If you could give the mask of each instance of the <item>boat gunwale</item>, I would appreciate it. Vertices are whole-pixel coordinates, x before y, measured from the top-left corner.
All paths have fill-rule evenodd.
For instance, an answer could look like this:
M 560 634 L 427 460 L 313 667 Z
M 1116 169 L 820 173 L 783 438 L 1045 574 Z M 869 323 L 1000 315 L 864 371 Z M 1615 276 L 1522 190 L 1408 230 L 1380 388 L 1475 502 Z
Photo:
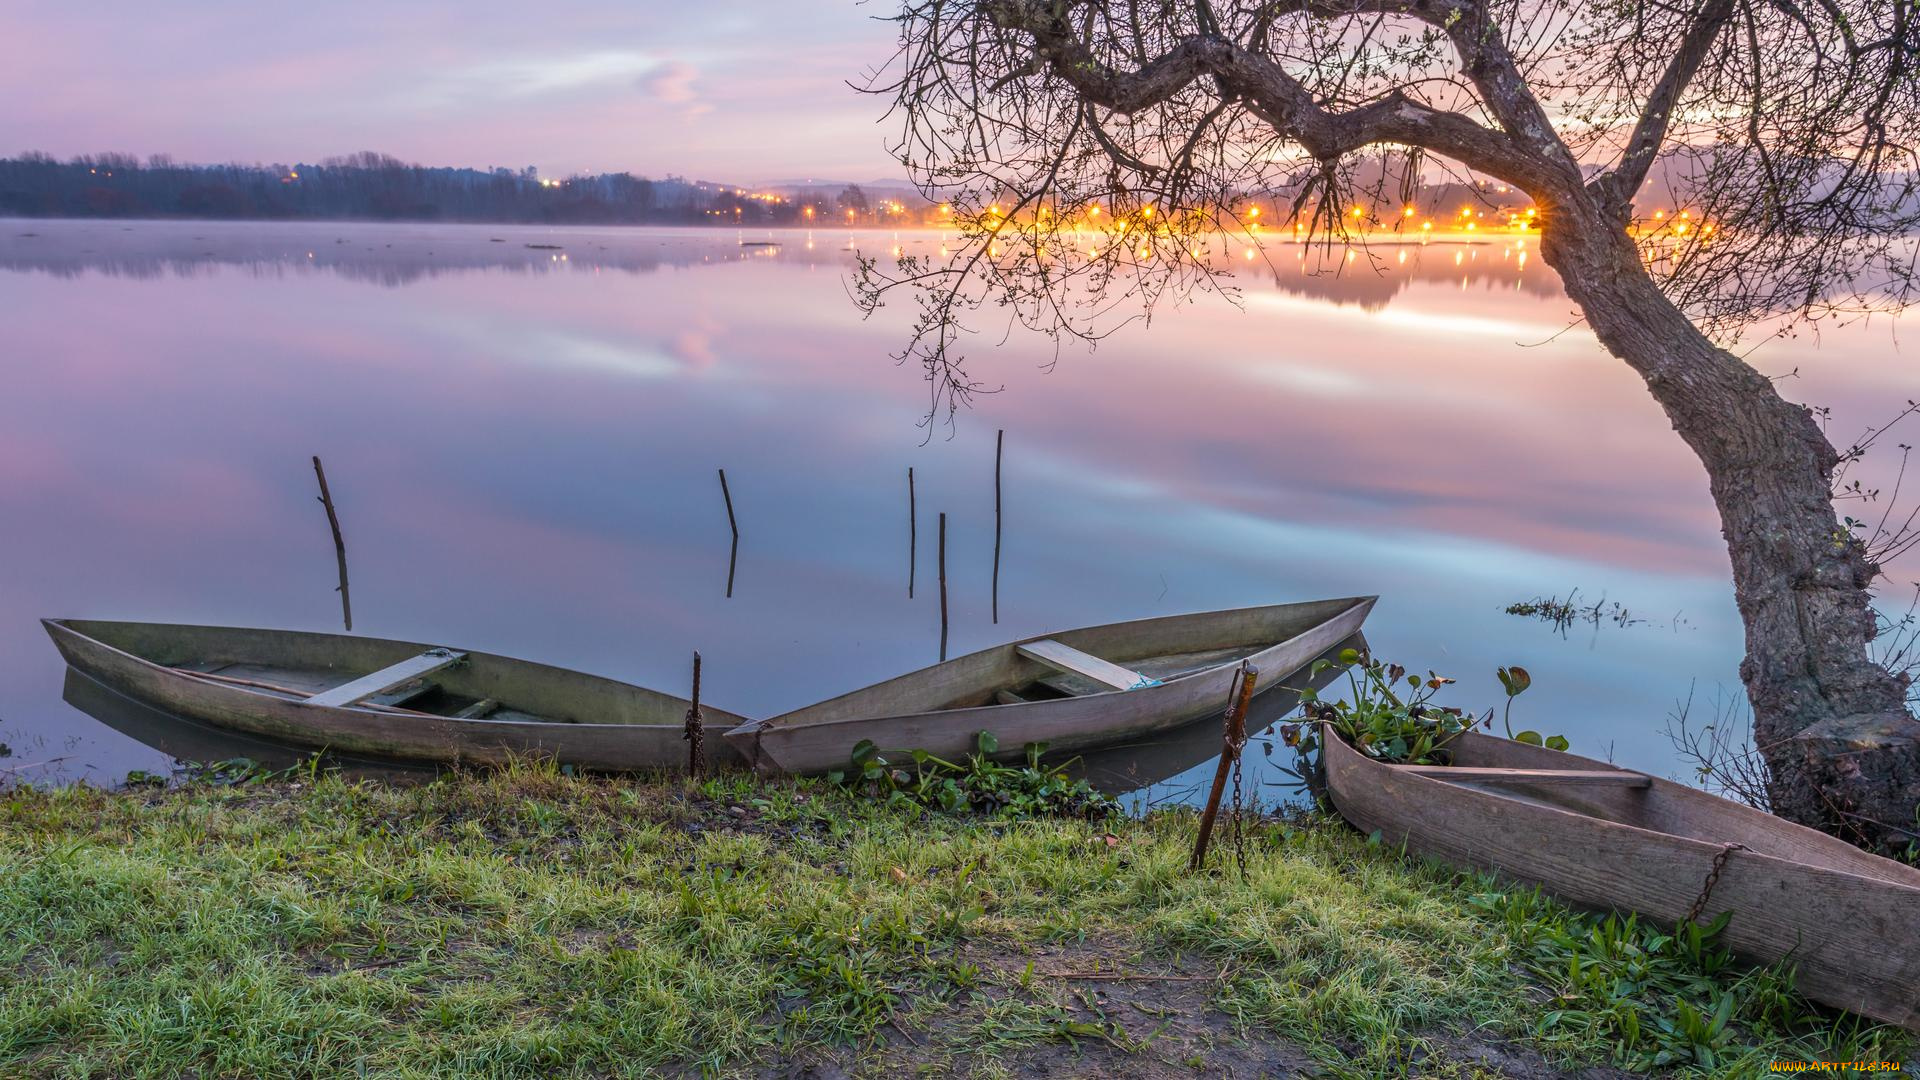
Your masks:
M 1052 631 L 997 644 L 871 684 L 765 719 L 754 719 L 726 733 L 729 739 L 750 740 L 774 730 L 877 721 L 907 721 L 1011 709 L 1031 710 L 1066 702 L 1102 701 L 1118 695 L 1142 696 L 1249 661 L 1288 645 L 1361 607 L 1361 621 L 1379 599 L 1376 594 L 1163 615 Z M 1131 626 L 1208 617 L 1225 617 L 1301 606 L 1311 604 L 1341 605 L 1332 615 L 1311 624 L 1285 639 L 1270 642 L 1244 657 L 1202 667 L 1143 687 L 1104 691 L 1009 704 L 987 704 L 896 713 L 851 716 L 796 725 L 788 722 L 791 718 L 840 703 L 870 691 L 945 667 L 1030 643 Z
M 533 720 L 470 718 L 420 712 L 394 712 L 352 705 L 315 705 L 305 699 L 283 696 L 262 690 L 194 677 L 197 673 L 162 664 L 103 641 L 70 625 L 74 622 L 115 623 L 128 626 L 171 627 L 192 630 L 287 635 L 306 635 L 320 639 L 335 639 L 350 636 L 317 631 L 100 619 L 41 618 L 42 627 L 59 630 L 148 669 L 160 677 L 190 684 L 204 691 L 227 691 L 247 696 L 230 700 L 264 699 L 319 715 L 341 711 L 360 716 L 382 716 L 476 726 L 495 725 L 562 731 L 670 730 L 681 726 L 673 723 L 621 723 L 565 721 L 542 718 Z M 504 661 L 563 676 L 583 677 L 654 694 L 691 705 L 689 699 L 603 676 L 513 656 L 468 650 L 457 650 L 465 653 L 469 664 L 475 659 Z M 446 646 L 392 639 L 351 636 L 352 641 L 373 644 L 404 646 L 424 650 Z M 711 711 L 726 717 L 742 717 L 737 713 L 702 703 L 703 716 Z M 716 732 L 725 737 L 738 725 Z

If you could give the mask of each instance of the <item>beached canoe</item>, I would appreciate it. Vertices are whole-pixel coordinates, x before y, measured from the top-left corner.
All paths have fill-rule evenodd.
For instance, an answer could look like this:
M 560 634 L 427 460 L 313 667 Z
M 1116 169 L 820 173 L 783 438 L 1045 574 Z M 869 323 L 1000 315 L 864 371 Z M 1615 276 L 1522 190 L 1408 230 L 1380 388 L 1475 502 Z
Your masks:
M 922 750 L 952 761 L 974 751 L 981 731 L 993 733 L 1004 759 L 1019 758 L 1026 743 L 1044 742 L 1051 752 L 1079 752 L 1178 727 L 1224 708 L 1236 668 L 1243 659 L 1258 668 L 1257 692 L 1288 684 L 1328 648 L 1357 632 L 1375 600 L 1368 596 L 1148 619 L 1073 630 L 1005 644 L 913 672 L 803 709 L 737 727 L 725 737 L 762 773 L 818 774 L 847 767 L 855 746 L 869 740 L 884 752 Z
M 1701 922 L 1732 912 L 1721 940 L 1741 956 L 1764 964 L 1785 960 L 1797 968 L 1797 986 L 1809 999 L 1920 1031 L 1920 950 L 1913 947 L 1914 926 L 1920 926 L 1920 869 L 1872 855 L 1835 838 L 1697 790 L 1567 753 L 1477 734 L 1461 737 L 1449 766 L 1388 765 L 1357 752 L 1322 727 L 1327 794 L 1342 816 L 1363 832 L 1379 831 L 1384 844 L 1528 883 L 1584 909 L 1634 911 L 1670 927 L 1694 915 Z
M 315 749 L 417 762 L 498 765 L 515 756 L 550 758 L 585 769 L 618 772 L 684 768 L 687 756 L 684 728 L 687 700 L 607 679 L 522 660 L 407 642 L 323 633 L 84 620 L 42 620 L 49 634 L 71 667 L 140 702 L 201 723 Z M 740 758 L 718 735 L 742 722 L 741 716 L 704 705 L 706 759 L 715 766 L 739 766 Z

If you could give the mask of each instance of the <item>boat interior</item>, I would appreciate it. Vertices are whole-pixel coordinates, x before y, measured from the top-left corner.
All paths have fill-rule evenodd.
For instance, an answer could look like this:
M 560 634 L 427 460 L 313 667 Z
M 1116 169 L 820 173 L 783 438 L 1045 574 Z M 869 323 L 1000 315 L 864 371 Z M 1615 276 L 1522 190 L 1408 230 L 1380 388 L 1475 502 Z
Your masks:
M 1920 870 L 1870 854 L 1827 834 L 1785 824 L 1780 819 L 1692 788 L 1569 754 L 1484 735 L 1469 735 L 1456 743 L 1453 763 L 1445 766 L 1387 766 L 1462 785 L 1500 798 L 1598 818 L 1619 824 L 1715 844 L 1738 843 L 1755 852 L 1920 888 Z
M 683 723 L 686 701 L 614 681 L 526 661 L 405 642 L 329 634 L 70 620 L 61 625 L 123 652 L 208 682 L 313 704 L 448 719 L 495 722 L 676 724 Z M 710 722 L 738 722 L 731 714 L 708 709 Z
M 994 647 L 862 689 L 774 719 L 769 724 L 813 723 L 865 717 L 1033 703 L 1150 687 L 1240 661 L 1307 632 L 1372 600 L 1322 601 L 1153 619 L 1060 632 L 1048 638 Z

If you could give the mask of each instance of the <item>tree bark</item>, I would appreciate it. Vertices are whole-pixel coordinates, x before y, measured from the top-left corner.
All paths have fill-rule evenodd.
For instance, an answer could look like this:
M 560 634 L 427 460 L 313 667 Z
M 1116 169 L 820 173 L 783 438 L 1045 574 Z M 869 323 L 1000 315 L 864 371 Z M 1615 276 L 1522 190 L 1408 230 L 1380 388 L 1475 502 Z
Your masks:
M 1590 195 L 1549 208 L 1541 249 L 1604 346 L 1639 373 L 1677 431 L 1705 466 L 1730 555 L 1736 600 L 1745 627 L 1747 655 L 1739 670 L 1753 708 L 1755 740 L 1770 769 L 1769 793 L 1775 814 L 1884 851 L 1903 849 L 1916 832 L 1915 808 L 1920 802 L 1920 726 L 1906 707 L 1906 681 L 1872 661 L 1867 650 L 1876 628 L 1867 589 L 1880 570 L 1836 518 L 1830 487 L 1838 456 L 1807 408 L 1784 401 L 1768 378 L 1710 340 L 1658 289 L 1625 227 L 1626 208 Z

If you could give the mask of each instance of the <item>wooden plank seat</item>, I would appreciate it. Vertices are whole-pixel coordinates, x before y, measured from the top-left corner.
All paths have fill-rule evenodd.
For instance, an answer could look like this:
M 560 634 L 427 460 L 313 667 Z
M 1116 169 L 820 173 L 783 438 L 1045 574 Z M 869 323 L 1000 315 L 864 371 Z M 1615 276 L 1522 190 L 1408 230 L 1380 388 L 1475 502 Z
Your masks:
M 1583 784 L 1618 785 L 1633 788 L 1649 788 L 1652 780 L 1644 774 L 1623 770 L 1572 770 L 1526 769 L 1405 764 L 1388 766 L 1397 771 L 1454 782 L 1527 785 L 1538 784 Z
M 436 648 L 336 687 L 315 694 L 305 699 L 308 704 L 336 707 L 349 706 L 465 660 L 467 655 L 442 648 Z
M 1096 657 L 1052 639 L 1044 639 L 1015 646 L 1020 655 L 1060 671 L 1080 676 L 1106 688 L 1123 691 L 1158 685 L 1161 681 Z

